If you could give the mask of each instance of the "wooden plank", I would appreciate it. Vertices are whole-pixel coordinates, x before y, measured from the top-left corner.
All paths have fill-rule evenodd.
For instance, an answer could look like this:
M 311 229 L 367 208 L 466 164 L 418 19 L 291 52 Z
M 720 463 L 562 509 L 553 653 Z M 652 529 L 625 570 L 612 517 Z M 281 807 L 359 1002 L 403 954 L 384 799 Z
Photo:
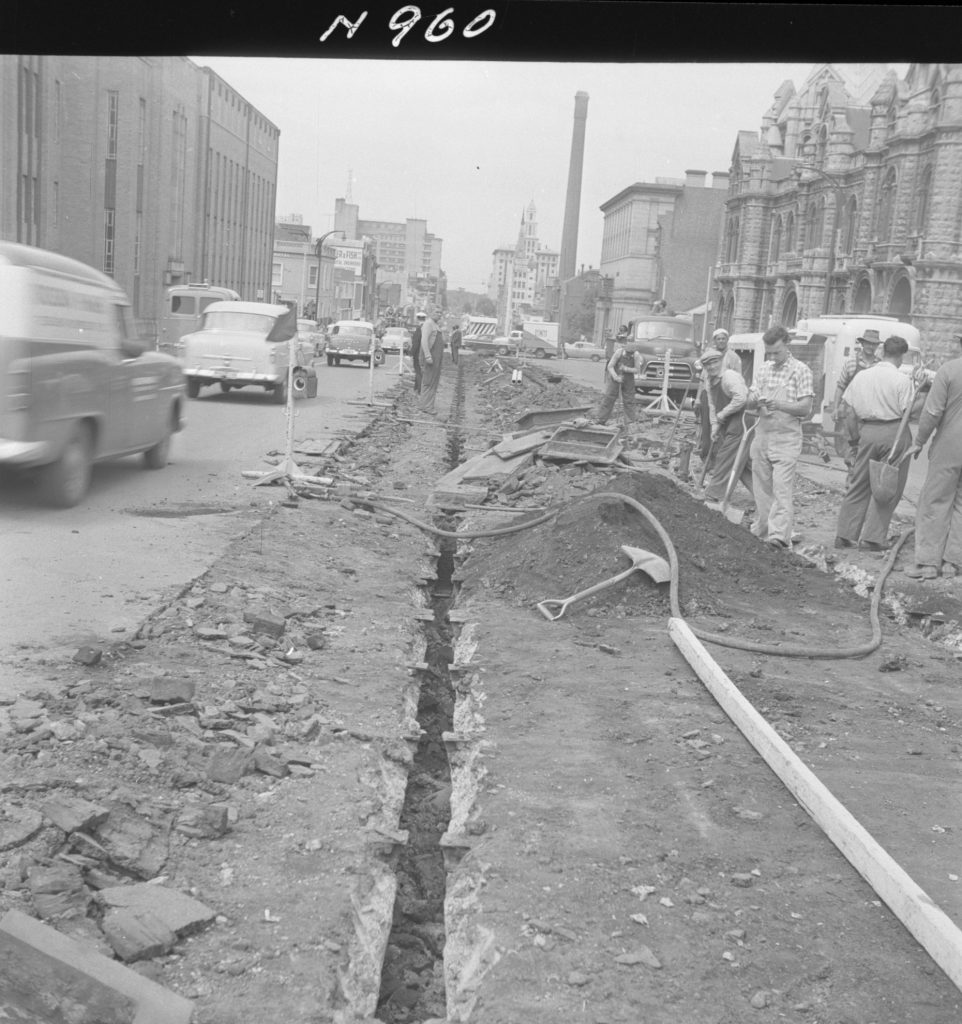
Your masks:
M 715 662 L 684 620 L 671 617 L 668 634 L 718 703 L 801 805 L 956 986 L 962 991 L 962 932 L 948 916 L 883 848 L 778 735 Z
M 194 1009 L 191 1002 L 134 971 L 16 910 L 10 910 L 0 921 L 0 1012 L 9 1007 L 26 1012 L 36 1009 L 46 1020 L 53 1007 L 64 1008 L 78 1024 L 189 1024 Z
M 502 459 L 506 459 L 535 450 L 551 438 L 553 431 L 543 430 L 535 430 L 526 433 L 524 436 L 516 438 L 507 438 L 491 449 L 492 453 Z

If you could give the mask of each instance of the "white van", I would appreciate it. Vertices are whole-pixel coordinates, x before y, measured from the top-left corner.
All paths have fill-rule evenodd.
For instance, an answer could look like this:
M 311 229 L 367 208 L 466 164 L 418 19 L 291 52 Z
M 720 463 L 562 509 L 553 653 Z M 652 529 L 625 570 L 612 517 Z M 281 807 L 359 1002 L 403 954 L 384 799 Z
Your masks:
M 0 468 L 38 470 L 42 495 L 51 504 L 63 507 L 76 506 L 88 489 L 94 461 L 142 452 L 147 469 L 160 469 L 167 464 L 172 434 L 183 427 L 184 377 L 175 358 L 150 350 L 135 335 L 129 299 L 112 278 L 89 266 L 59 254 L 20 244 L 0 241 Z
M 286 404 L 291 343 L 293 339 L 295 392 L 313 373 L 314 346 L 299 339 L 295 311 L 287 305 L 237 301 L 214 302 L 206 308 L 198 331 L 184 336 L 182 356 L 189 398 L 197 398 L 202 386 L 218 384 L 223 393 L 247 386 L 261 387 L 269 393 L 275 403 Z
M 909 348 L 902 365 L 908 373 L 922 365 L 921 339 L 918 328 L 890 316 L 833 314 L 821 317 L 801 319 L 790 332 L 790 353 L 812 369 L 815 392 L 812 421 L 830 430 L 833 418 L 827 411 L 834 399 L 836 384 L 846 360 L 856 353 L 858 339 L 867 329 L 877 330 L 883 342 L 888 336 L 896 335 L 905 339 Z M 751 385 L 758 366 L 765 360 L 761 332 L 748 334 L 734 334 L 729 339 L 729 347 L 741 356 L 744 379 Z
M 235 291 L 225 287 L 215 286 L 205 283 L 177 285 L 167 289 L 164 301 L 164 309 L 160 318 L 157 345 L 158 350 L 179 357 L 182 353 L 181 340 L 185 334 L 191 333 L 199 329 L 203 312 L 213 302 L 235 300 L 240 300 L 240 295 Z

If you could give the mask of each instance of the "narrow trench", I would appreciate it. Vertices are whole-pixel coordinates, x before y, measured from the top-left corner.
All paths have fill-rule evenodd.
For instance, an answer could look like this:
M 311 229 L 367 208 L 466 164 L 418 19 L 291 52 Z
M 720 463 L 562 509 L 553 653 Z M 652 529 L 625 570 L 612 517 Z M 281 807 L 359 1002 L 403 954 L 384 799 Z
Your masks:
M 454 658 L 454 630 L 448 618 L 455 594 L 453 579 L 457 542 L 452 538 L 441 537 L 436 579 L 427 585 L 434 620 L 424 625 L 426 647 L 417 712 L 421 735 L 408 779 L 399 827 L 408 832 L 408 841 L 399 854 L 396 870 L 397 889 L 391 929 L 384 957 L 376 1017 L 385 1024 L 405 1024 L 446 1017 L 446 999 L 443 962 L 445 941 L 444 904 L 446 885 L 445 862 L 440 840 L 448 827 L 451 815 L 451 773 L 443 736 L 454 728 L 454 690 L 448 668 Z M 464 441 L 458 424 L 463 414 L 464 393 L 463 366 L 459 364 L 445 441 L 445 458 L 451 469 L 461 461 Z M 435 520 L 438 527 L 452 532 L 458 526 L 454 517 L 439 515 Z

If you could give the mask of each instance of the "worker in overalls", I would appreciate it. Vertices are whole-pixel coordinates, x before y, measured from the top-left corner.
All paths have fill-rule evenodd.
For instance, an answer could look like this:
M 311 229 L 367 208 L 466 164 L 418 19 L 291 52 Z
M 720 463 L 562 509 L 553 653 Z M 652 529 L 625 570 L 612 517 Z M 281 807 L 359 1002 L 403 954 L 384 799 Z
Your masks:
M 612 355 L 606 365 L 605 376 L 605 391 L 596 416 L 597 424 L 606 424 L 620 395 L 621 397 L 626 425 L 631 426 L 636 422 L 635 375 L 641 369 L 638 351 L 627 343 L 627 332 L 615 347 Z
M 810 368 L 790 354 L 790 335 L 784 326 L 770 327 L 763 335 L 765 361 L 757 372 L 755 382 L 749 390 L 748 407 L 758 409 L 759 418 L 751 448 L 752 476 L 757 516 L 751 532 L 776 547 L 791 548 L 794 514 L 793 506 L 797 464 L 801 453 L 803 440 L 802 421 L 811 414 L 814 397 L 813 377 Z
M 705 492 L 706 498 L 717 501 L 723 501 L 744 430 L 743 414 L 748 398 L 748 389 L 740 372 L 725 368 L 723 352 L 710 347 L 701 354 L 700 361 L 705 372 L 706 383 L 703 398 L 715 452 L 709 469 L 711 480 Z M 746 460 L 740 471 L 739 478 L 748 490 L 752 491 L 750 460 Z

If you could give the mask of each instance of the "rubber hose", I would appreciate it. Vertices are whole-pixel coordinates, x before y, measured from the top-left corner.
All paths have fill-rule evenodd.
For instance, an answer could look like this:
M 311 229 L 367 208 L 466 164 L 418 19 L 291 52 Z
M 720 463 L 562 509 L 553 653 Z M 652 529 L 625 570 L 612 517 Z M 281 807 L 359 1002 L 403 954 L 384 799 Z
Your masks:
M 561 505 L 531 520 L 510 526 L 482 531 L 447 531 L 417 519 L 390 505 L 376 501 L 351 497 L 352 503 L 367 505 L 377 510 L 397 516 L 425 532 L 442 537 L 458 539 L 469 539 L 502 536 L 540 525 L 556 517 L 562 510 Z
M 833 650 L 795 645 L 777 645 L 763 644 L 698 629 L 688 624 L 695 636 L 700 640 L 730 648 L 777 656 L 816 659 L 842 659 L 863 657 L 873 652 L 880 646 L 882 638 L 879 611 L 884 581 L 890 572 L 900 549 L 914 531 L 909 530 L 902 534 L 885 560 L 875 583 L 870 608 L 872 639 L 866 643 L 858 646 Z M 669 597 L 672 616 L 683 620 L 678 595 L 679 565 L 675 549 L 668 534 L 654 515 L 642 504 L 629 496 L 615 492 L 601 492 L 588 496 L 585 500 L 608 498 L 620 500 L 639 511 L 655 530 L 666 549 L 670 566 Z

